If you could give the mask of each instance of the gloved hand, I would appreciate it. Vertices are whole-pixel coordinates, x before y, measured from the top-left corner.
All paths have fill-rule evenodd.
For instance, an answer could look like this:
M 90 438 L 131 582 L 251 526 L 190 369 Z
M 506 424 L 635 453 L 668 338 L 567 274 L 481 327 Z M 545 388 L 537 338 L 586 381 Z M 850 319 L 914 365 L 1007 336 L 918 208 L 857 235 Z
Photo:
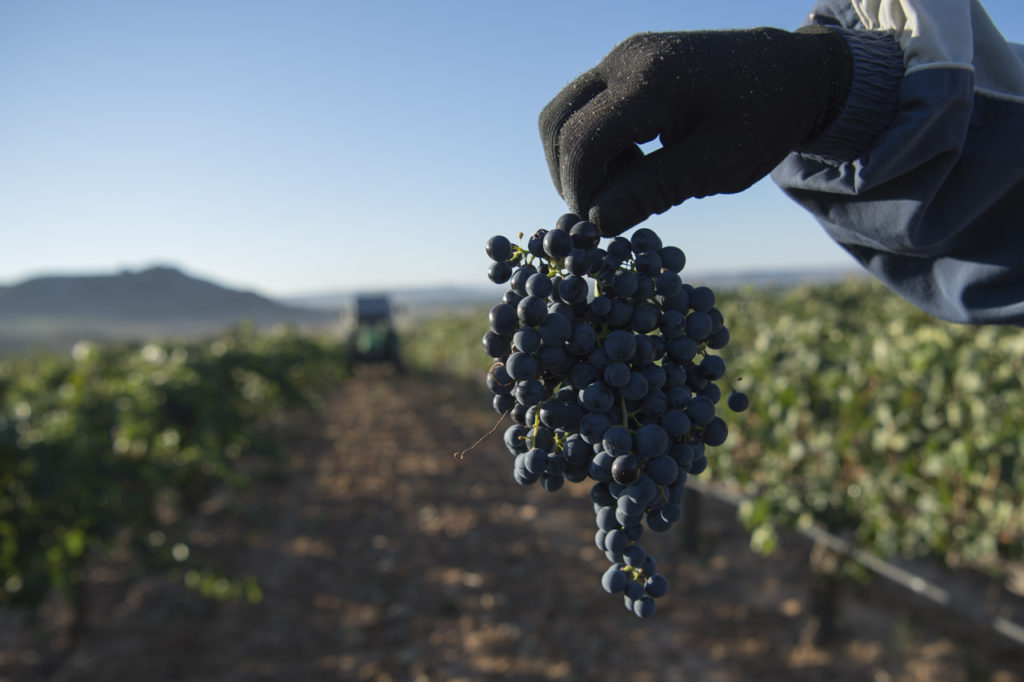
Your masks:
M 656 213 L 661 213 L 691 197 L 740 192 L 767 174 L 790 152 L 821 133 L 842 108 L 850 88 L 853 64 L 843 36 L 813 25 L 795 32 L 766 28 L 736 31 L 645 33 L 632 36 L 614 48 L 597 66 L 570 83 L 545 107 L 540 117 L 540 129 L 546 157 L 556 188 L 573 212 L 597 224 L 606 237 L 618 234 Z M 663 147 L 645 156 L 637 144 L 659 137 Z

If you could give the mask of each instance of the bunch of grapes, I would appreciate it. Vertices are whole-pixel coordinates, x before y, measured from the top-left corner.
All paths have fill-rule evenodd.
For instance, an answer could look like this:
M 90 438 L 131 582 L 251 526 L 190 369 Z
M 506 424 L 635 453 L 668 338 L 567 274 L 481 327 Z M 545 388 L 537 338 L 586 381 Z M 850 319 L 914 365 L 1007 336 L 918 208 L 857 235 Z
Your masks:
M 721 357 L 710 352 L 727 346 L 729 333 L 711 288 L 684 283 L 680 276 L 687 259 L 679 248 L 663 245 L 655 231 L 637 228 L 629 239 L 617 237 L 603 245 L 597 226 L 571 213 L 559 217 L 553 230 L 538 230 L 522 247 L 499 235 L 487 241 L 491 281 L 510 285 L 501 302 L 489 311 L 490 328 L 483 338 L 484 349 L 494 362 L 486 377 L 496 412 L 509 415 L 514 423 L 504 433 L 505 446 L 514 457 L 513 478 L 521 486 L 539 482 L 548 492 L 560 489 L 565 482 L 594 481 L 591 492 L 596 518 L 595 543 L 611 563 L 600 582 L 608 593 L 623 593 L 626 607 L 642 619 L 655 613 L 655 599 L 667 593 L 668 583 L 640 542 L 645 531 L 666 532 L 682 515 L 681 503 L 687 476 L 700 474 L 707 466 L 706 447 L 723 444 L 728 432 L 725 421 L 716 413 L 722 394 L 717 384 L 727 370 Z M 726 401 L 735 412 L 747 408 L 746 395 L 734 391 Z

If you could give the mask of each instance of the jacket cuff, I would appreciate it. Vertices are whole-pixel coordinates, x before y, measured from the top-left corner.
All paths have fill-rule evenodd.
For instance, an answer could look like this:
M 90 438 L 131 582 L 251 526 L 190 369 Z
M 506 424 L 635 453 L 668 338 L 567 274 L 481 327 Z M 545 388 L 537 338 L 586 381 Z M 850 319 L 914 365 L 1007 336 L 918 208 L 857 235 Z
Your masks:
M 903 53 L 892 35 L 885 32 L 860 31 L 829 25 L 827 29 L 840 33 L 846 41 L 850 51 L 853 70 L 849 93 L 841 111 L 820 135 L 800 145 L 795 151 L 802 154 L 847 161 L 856 158 L 870 147 L 881 133 L 888 128 L 896 112 L 904 71 Z

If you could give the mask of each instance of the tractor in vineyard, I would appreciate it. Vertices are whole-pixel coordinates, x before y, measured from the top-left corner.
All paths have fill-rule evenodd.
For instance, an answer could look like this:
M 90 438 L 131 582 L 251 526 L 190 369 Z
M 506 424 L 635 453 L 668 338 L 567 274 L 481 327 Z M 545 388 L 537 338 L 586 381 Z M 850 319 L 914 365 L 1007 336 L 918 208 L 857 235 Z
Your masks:
M 393 317 L 394 310 L 390 301 L 386 296 L 374 295 L 361 295 L 356 298 L 349 322 L 349 358 L 352 366 L 367 363 L 385 363 L 393 365 L 397 369 L 401 368 L 398 339 Z

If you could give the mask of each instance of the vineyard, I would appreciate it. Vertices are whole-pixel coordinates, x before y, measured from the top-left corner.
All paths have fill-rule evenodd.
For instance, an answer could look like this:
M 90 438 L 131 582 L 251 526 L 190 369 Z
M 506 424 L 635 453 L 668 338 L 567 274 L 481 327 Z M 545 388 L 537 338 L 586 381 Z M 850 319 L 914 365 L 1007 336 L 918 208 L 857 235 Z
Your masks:
M 335 679 L 390 680 L 571 679 L 1020 680 L 1024 648 L 986 625 L 997 620 L 1024 626 L 1016 606 L 1024 552 L 1024 382 L 1024 331 L 954 326 L 929 319 L 871 282 L 853 281 L 782 291 L 737 290 L 719 295 L 733 341 L 725 351 L 729 383 L 750 395 L 751 409 L 729 418 L 729 440 L 708 452 L 709 465 L 686 508 L 693 523 L 654 541 L 674 587 L 655 616 L 641 622 L 608 602 L 597 581 L 605 563 L 593 543 L 593 517 L 587 484 L 571 484 L 568 496 L 517 486 L 499 434 L 490 436 L 460 459 L 451 456 L 490 431 L 497 417 L 481 384 L 490 362 L 480 349 L 488 312 L 418 322 L 402 335 L 403 373 L 373 366 L 351 371 L 343 344 L 285 330 L 261 334 L 245 328 L 202 343 L 106 347 L 80 344 L 70 357 L 39 355 L 0 360 L 0 608 L 0 679 Z M 854 557 L 805 540 L 812 530 L 935 580 L 967 575 L 984 589 L 971 632 L 945 626 L 962 618 L 954 611 L 920 611 L 914 592 L 888 585 Z M 814 599 L 832 604 L 831 639 L 807 639 L 807 620 L 822 619 Z
M 237 586 L 224 577 L 209 579 L 193 563 L 180 526 L 219 485 L 242 486 L 250 474 L 237 464 L 242 452 L 281 457 L 279 445 L 260 439 L 254 425 L 277 410 L 312 404 L 331 381 L 344 376 L 344 356 L 322 344 L 287 332 L 261 335 L 246 327 L 207 344 L 129 347 L 101 347 L 82 342 L 68 358 L 41 354 L 0 363 L 0 389 L 4 410 L 0 425 L 0 479 L 4 494 L 0 507 L 0 569 L 3 606 L 35 608 L 56 589 L 71 595 L 75 608 L 73 635 L 76 639 L 84 628 L 85 569 L 93 553 L 123 542 L 150 566 L 179 566 L 189 584 L 217 593 L 229 593 Z M 245 593 L 256 600 L 258 587 L 242 582 Z
M 735 343 L 723 350 L 733 385 L 749 393 L 756 410 L 732 419 L 730 439 L 710 457 L 707 478 L 751 499 L 740 510 L 757 549 L 769 553 L 775 547 L 778 528 L 820 525 L 849 536 L 884 556 L 933 556 L 947 564 L 1000 572 L 1024 559 L 1024 467 L 1018 462 L 1024 443 L 1024 332 L 1014 328 L 959 326 L 936 321 L 870 281 L 852 279 L 840 285 L 762 292 L 749 290 L 725 293 L 722 302 Z M 420 362 L 444 367 L 466 379 L 487 371 L 488 362 L 463 350 L 487 328 L 479 317 L 443 321 L 417 335 L 410 352 L 422 355 Z M 465 343 L 439 343 L 440 337 L 465 337 Z

